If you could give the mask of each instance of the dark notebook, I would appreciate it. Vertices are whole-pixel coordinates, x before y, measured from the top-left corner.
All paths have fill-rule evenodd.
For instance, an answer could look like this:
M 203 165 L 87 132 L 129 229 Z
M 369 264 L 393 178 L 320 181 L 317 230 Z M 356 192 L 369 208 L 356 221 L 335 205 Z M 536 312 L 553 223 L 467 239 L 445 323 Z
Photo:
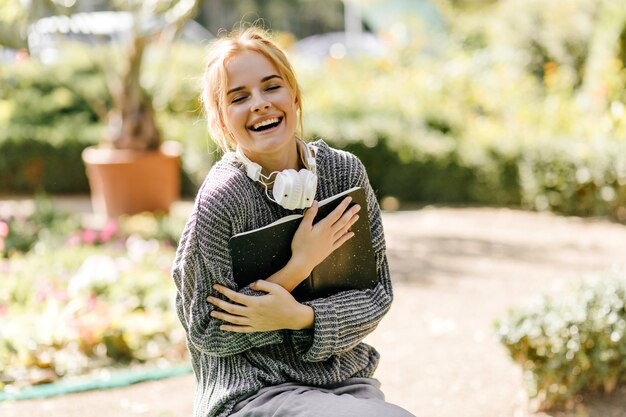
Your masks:
M 314 222 L 321 220 L 334 210 L 347 195 L 353 196 L 350 205 L 359 204 L 361 208 L 358 221 L 350 228 L 356 234 L 332 253 L 320 264 L 316 266 L 310 276 L 291 292 L 298 301 L 305 301 L 325 297 L 344 290 L 373 288 L 378 280 L 364 188 L 356 187 L 319 202 L 320 206 Z M 258 279 L 265 279 L 286 265 L 291 256 L 291 242 L 303 216 L 297 214 L 284 217 L 266 226 L 235 235 L 231 238 L 229 243 L 235 281 L 241 288 Z

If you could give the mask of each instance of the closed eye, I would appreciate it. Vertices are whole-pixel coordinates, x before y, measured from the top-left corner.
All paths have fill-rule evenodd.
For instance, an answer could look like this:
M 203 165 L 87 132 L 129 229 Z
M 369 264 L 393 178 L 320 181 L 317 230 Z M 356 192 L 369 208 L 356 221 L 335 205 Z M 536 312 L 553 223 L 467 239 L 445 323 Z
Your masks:
M 268 87 L 267 86 L 266 91 L 269 91 L 276 90 L 282 87 L 279 85 L 273 85 Z
M 242 96 L 237 96 L 232 99 L 231 103 L 237 103 L 242 101 L 246 99 L 248 97 L 244 95 Z

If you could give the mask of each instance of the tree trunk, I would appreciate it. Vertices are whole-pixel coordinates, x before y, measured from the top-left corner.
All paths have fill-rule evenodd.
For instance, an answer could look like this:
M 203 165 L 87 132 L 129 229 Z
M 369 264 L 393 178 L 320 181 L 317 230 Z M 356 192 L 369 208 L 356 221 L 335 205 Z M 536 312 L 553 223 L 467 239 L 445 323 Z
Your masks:
M 126 66 L 123 70 L 121 82 L 117 90 L 113 94 L 114 106 L 108 117 L 107 139 L 114 148 L 123 149 L 146 150 L 157 150 L 161 142 L 160 134 L 156 124 L 154 111 L 151 98 L 141 86 L 140 81 L 141 63 L 147 41 L 145 37 L 137 35 L 133 39 L 128 51 Z

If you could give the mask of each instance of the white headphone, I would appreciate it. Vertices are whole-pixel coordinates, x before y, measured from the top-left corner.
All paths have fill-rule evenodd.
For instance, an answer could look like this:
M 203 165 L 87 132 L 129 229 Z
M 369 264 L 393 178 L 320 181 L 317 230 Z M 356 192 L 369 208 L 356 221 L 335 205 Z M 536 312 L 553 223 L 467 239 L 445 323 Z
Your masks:
M 243 163 L 246 169 L 246 173 L 249 178 L 262 184 L 265 188 L 266 194 L 268 198 L 283 207 L 290 210 L 307 208 L 311 206 L 315 197 L 317 186 L 316 164 L 314 155 L 310 147 L 301 140 L 297 138 L 298 144 L 304 155 L 304 162 L 308 169 L 302 169 L 299 171 L 292 169 L 288 169 L 281 171 L 274 171 L 266 176 L 261 173 L 262 169 L 260 165 L 249 160 L 237 145 L 236 154 L 237 158 Z M 273 198 L 268 195 L 268 184 L 272 182 L 270 179 L 273 174 L 276 174 L 273 184 L 272 194 Z

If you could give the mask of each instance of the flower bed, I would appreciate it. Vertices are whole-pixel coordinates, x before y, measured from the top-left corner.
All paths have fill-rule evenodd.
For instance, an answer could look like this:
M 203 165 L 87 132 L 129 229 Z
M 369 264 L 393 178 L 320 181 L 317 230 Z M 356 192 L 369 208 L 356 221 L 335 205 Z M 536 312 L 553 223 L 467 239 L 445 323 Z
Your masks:
M 44 209 L 40 203 L 34 213 L 26 217 L 0 220 L 0 229 L 4 256 L 0 261 L 0 390 L 13 391 L 32 385 L 55 381 L 63 377 L 87 374 L 105 367 L 128 366 L 160 366 L 177 364 L 184 360 L 186 353 L 184 332 L 177 319 L 174 306 L 175 288 L 170 277 L 170 270 L 175 251 L 174 228 L 179 224 L 168 218 L 143 215 L 123 218 L 118 222 L 110 222 L 101 228 L 82 228 L 77 218 Z M 42 223 L 42 213 L 47 211 L 50 216 Z

